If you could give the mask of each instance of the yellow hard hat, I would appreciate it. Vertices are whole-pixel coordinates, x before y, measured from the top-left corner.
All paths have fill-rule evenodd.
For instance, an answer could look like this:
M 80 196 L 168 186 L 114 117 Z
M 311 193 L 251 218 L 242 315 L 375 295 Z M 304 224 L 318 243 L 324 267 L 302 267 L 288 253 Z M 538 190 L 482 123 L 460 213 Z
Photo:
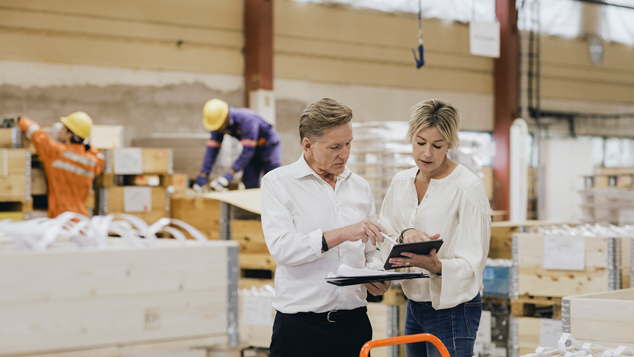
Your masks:
M 60 120 L 70 131 L 82 139 L 89 139 L 90 135 L 93 123 L 93 122 L 90 116 L 84 112 L 75 112 L 65 117 L 62 117 Z
M 213 99 L 206 102 L 203 111 L 203 124 L 206 129 L 210 131 L 214 131 L 219 129 L 223 124 L 228 115 L 229 111 L 229 105 L 225 101 L 218 99 Z

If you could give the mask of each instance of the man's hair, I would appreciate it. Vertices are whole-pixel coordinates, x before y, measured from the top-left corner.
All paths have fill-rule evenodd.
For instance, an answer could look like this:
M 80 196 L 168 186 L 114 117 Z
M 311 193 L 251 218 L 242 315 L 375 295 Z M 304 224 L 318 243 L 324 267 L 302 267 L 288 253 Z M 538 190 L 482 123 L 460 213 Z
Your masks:
M 411 118 L 409 122 L 409 126 L 406 138 L 411 143 L 419 131 L 423 129 L 434 127 L 438 129 L 448 143 L 450 149 L 455 148 L 458 144 L 458 131 L 461 119 L 458 109 L 449 102 L 441 99 L 429 99 L 431 100 L 422 101 L 411 108 Z
M 303 142 L 304 137 L 318 141 L 323 138 L 325 130 L 337 126 L 347 124 L 352 120 L 353 114 L 352 110 L 345 105 L 333 99 L 327 98 L 323 98 L 308 105 L 304 110 L 301 116 L 299 126 L 300 140 Z

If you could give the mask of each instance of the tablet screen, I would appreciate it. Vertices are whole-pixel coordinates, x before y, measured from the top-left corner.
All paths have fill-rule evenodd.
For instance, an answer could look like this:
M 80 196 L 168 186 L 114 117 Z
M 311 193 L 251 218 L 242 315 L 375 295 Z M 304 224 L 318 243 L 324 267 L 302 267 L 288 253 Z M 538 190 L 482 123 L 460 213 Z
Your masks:
M 432 240 L 419 242 L 407 243 L 402 243 L 393 247 L 384 265 L 384 269 L 388 270 L 391 269 L 396 269 L 401 267 L 392 267 L 392 264 L 388 262 L 390 258 L 401 257 L 401 252 L 407 252 L 424 255 L 428 255 L 433 248 L 438 252 L 443 243 L 443 239 L 438 239 L 436 240 Z

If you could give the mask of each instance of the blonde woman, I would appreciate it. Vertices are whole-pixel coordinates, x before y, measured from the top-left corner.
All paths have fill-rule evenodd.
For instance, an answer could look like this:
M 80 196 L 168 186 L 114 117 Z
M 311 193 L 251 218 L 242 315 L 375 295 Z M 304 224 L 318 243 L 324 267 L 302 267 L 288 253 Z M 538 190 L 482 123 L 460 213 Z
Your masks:
M 413 242 L 439 238 L 445 241 L 438 253 L 434 250 L 428 255 L 405 253 L 401 257 L 389 259 L 392 264 L 413 271 L 424 271 L 430 273 L 431 278 L 403 281 L 402 286 L 408 301 L 405 325 L 405 334 L 430 333 L 438 337 L 448 349 L 452 357 L 471 357 L 483 307 L 480 292 L 483 288 L 482 279 L 489 247 L 490 231 L 490 206 L 481 180 L 466 168 L 447 157 L 447 151 L 457 146 L 460 117 L 458 110 L 447 101 L 433 99 L 418 103 L 412 108 L 407 137 L 412 146 L 416 167 L 399 173 L 394 178 L 384 200 L 380 214 L 380 222 L 387 230 L 389 235 L 405 242 Z M 406 345 L 407 356 L 441 356 L 433 345 L 424 343 Z M 386 240 L 381 246 L 384 257 L 390 252 L 392 245 Z

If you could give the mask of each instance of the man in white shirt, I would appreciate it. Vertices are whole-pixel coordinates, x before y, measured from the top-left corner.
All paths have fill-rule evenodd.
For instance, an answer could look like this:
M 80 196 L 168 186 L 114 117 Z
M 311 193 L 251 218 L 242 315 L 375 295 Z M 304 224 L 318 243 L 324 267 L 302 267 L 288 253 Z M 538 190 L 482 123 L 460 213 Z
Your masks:
M 298 162 L 270 171 L 262 180 L 262 225 L 269 251 L 277 263 L 275 282 L 276 296 L 272 306 L 278 311 L 275 319 L 270 349 L 272 357 L 339 356 L 353 357 L 358 355 L 364 343 L 372 339 L 372 329 L 367 316 L 367 292 L 376 296 L 384 293 L 391 286 L 388 282 L 342 287 L 327 284 L 325 279 L 330 272 L 336 273 L 339 267 L 344 264 L 354 268 L 382 269 L 383 261 L 375 243 L 384 241 L 380 233 L 387 230 L 377 222 L 373 197 L 369 184 L 346 167 L 352 140 L 352 109 L 332 99 L 324 98 L 309 105 L 304 111 L 300 120 L 300 135 L 304 152 Z

